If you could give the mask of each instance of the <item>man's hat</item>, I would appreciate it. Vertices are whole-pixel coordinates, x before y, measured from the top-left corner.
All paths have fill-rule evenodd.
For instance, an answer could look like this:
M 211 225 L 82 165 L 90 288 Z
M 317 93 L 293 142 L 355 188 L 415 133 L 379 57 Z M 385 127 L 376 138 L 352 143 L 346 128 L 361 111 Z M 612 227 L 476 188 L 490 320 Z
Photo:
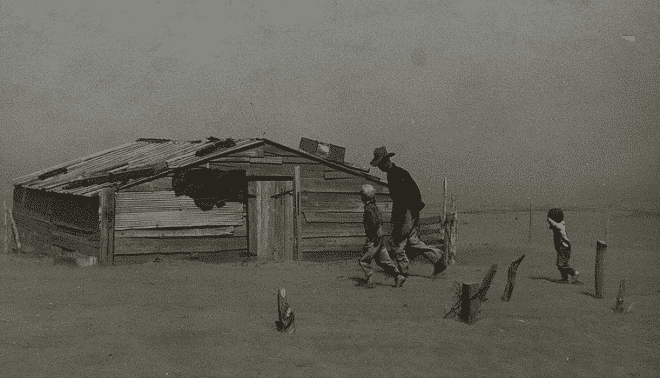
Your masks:
M 383 147 L 379 147 L 374 150 L 374 157 L 372 161 L 370 163 L 371 166 L 377 167 L 381 162 L 383 160 L 390 157 L 395 155 L 395 153 L 388 153 L 386 147 L 382 146 Z

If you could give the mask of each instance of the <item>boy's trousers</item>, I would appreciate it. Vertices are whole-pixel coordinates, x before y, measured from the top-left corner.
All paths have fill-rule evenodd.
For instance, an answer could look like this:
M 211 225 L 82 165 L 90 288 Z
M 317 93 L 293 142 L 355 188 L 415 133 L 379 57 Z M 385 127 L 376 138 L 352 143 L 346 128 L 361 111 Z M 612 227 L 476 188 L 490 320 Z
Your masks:
M 359 260 L 360 265 L 367 278 L 371 277 L 373 275 L 372 262 L 375 259 L 377 265 L 383 269 L 385 273 L 393 277 L 398 276 L 398 270 L 396 264 L 391 259 L 383 241 L 383 236 L 372 239 L 368 237 L 363 248 L 363 255 Z
M 556 264 L 559 271 L 563 280 L 567 280 L 569 276 L 575 275 L 575 270 L 569 265 L 569 261 L 571 254 L 571 246 L 567 247 L 560 245 L 557 249 L 557 259 Z

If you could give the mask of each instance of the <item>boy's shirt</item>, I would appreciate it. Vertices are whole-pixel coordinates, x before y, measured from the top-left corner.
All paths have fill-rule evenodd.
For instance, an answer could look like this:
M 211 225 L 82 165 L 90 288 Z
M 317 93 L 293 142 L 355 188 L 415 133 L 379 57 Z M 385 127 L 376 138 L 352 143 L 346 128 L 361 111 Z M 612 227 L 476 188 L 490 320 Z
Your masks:
M 552 219 L 548 218 L 548 221 L 550 225 L 550 228 L 553 232 L 553 238 L 555 246 L 558 247 L 563 245 L 565 247 L 570 247 L 570 242 L 568 238 L 565 230 L 566 226 L 565 221 L 563 221 L 558 223 L 553 221 Z
M 364 203 L 364 211 L 363 222 L 366 236 L 370 240 L 375 241 L 379 239 L 382 235 L 382 217 L 380 211 L 377 206 L 374 200 Z

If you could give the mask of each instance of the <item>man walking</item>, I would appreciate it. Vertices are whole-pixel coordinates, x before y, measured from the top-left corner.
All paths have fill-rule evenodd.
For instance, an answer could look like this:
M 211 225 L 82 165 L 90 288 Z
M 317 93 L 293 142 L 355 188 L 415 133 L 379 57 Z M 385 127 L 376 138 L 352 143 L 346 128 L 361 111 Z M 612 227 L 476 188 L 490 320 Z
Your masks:
M 408 172 L 404 169 L 395 165 L 390 158 L 396 154 L 388 153 L 386 147 L 384 146 L 374 149 L 374 157 L 370 164 L 386 173 L 390 194 L 393 204 L 391 217 L 392 231 L 392 243 L 394 255 L 399 269 L 399 274 L 396 279 L 396 286 L 401 287 L 407 278 L 409 261 L 406 255 L 406 248 L 415 253 L 421 253 L 434 264 L 433 276 L 437 276 L 446 269 L 441 251 L 437 248 L 425 244 L 418 237 L 420 212 L 425 206 L 421 198 L 421 193 L 416 183 Z

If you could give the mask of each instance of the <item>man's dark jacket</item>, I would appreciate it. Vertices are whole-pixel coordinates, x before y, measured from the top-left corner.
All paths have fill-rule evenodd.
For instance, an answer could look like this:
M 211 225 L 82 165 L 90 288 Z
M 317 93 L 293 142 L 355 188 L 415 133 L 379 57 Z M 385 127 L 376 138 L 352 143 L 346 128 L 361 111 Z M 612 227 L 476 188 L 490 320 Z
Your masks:
M 420 191 L 416 183 L 408 172 L 404 169 L 393 164 L 391 168 L 387 173 L 387 179 L 391 198 L 393 202 L 393 207 L 397 209 L 397 214 L 401 211 L 410 210 L 413 212 L 418 212 L 422 210 L 425 205 L 422 201 Z

